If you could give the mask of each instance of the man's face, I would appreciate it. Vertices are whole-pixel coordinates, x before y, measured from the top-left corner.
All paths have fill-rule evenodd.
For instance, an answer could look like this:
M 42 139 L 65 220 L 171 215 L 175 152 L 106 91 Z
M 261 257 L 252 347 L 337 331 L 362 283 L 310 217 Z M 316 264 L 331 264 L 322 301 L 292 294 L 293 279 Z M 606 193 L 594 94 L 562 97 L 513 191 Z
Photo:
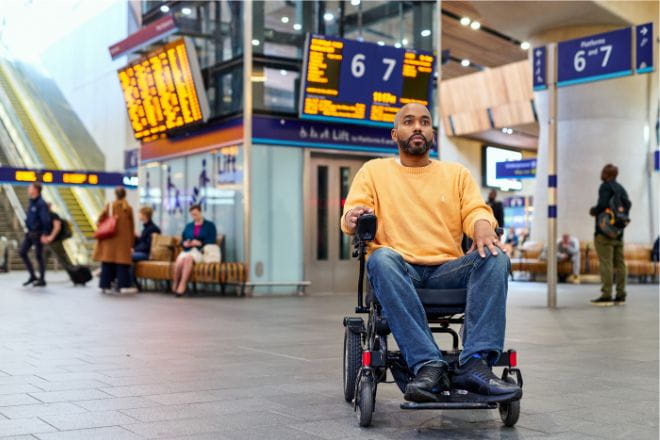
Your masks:
M 33 199 L 37 197 L 38 197 L 39 193 L 35 186 L 33 185 L 29 185 L 28 190 L 28 196 Z
M 564 243 L 569 243 L 570 241 L 570 236 L 567 234 L 563 234 L 562 238 Z
M 401 150 L 411 155 L 415 155 L 419 156 L 427 154 L 433 144 L 434 138 L 434 133 L 431 121 L 431 116 L 427 108 L 419 104 L 410 104 L 403 107 L 399 117 L 398 126 L 393 129 L 391 134 L 393 139 L 398 145 Z

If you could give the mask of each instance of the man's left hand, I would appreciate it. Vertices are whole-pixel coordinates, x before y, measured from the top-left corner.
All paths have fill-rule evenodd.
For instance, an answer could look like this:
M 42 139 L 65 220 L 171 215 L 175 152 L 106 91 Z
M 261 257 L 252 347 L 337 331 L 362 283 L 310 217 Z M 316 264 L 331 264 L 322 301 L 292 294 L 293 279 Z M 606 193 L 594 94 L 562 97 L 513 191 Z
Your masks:
M 486 255 L 484 248 L 487 247 L 492 255 L 494 256 L 498 254 L 498 246 L 501 246 L 499 239 L 490 222 L 486 220 L 478 220 L 474 225 L 473 243 L 468 253 L 476 249 L 481 257 L 485 259 Z

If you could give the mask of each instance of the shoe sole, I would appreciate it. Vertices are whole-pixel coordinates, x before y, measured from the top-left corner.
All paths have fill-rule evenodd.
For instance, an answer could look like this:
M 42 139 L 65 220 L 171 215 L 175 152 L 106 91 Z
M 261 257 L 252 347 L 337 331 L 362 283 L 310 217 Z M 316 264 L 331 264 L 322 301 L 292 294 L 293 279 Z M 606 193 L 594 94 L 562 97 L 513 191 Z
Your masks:
M 594 306 L 601 307 L 610 307 L 615 305 L 614 301 L 610 301 L 612 302 L 600 302 L 596 303 L 592 302 L 591 304 Z

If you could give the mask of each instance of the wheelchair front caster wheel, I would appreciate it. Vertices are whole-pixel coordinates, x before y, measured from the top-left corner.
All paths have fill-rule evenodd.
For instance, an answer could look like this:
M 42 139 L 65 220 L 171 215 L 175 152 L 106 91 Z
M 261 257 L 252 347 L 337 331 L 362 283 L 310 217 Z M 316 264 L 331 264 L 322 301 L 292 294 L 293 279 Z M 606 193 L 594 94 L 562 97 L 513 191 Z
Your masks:
M 499 412 L 501 419 L 505 426 L 509 427 L 513 427 L 517 422 L 519 418 L 520 412 L 520 400 L 511 401 L 499 404 Z M 516 381 L 510 376 L 503 379 L 510 383 L 516 384 Z
M 358 389 L 356 407 L 357 416 L 360 427 L 366 427 L 370 426 L 375 404 L 375 385 L 372 378 L 363 377 L 358 384 Z

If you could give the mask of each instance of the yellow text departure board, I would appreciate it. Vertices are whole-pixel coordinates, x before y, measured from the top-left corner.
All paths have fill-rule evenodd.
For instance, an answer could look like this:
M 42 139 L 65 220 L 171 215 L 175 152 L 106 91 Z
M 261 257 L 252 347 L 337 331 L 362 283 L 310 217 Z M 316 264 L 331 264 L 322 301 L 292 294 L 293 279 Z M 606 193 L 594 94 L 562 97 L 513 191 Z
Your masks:
M 376 125 L 391 126 L 397 111 L 405 104 L 415 102 L 429 106 L 433 77 L 434 57 L 431 53 L 364 42 L 311 34 L 307 37 L 300 108 L 300 118 L 307 119 L 361 123 Z
M 203 122 L 208 118 L 209 110 L 195 50 L 191 41 L 185 37 L 164 46 L 132 64 L 119 70 L 118 74 L 130 121 L 136 138 L 141 139 L 164 133 L 186 126 Z

